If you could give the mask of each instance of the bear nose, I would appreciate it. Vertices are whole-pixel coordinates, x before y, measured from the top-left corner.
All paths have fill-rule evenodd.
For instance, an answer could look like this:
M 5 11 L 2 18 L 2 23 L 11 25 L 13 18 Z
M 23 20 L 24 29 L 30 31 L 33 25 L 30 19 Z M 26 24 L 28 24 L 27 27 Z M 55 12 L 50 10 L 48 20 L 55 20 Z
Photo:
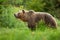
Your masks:
M 16 14 L 13 15 L 16 16 Z

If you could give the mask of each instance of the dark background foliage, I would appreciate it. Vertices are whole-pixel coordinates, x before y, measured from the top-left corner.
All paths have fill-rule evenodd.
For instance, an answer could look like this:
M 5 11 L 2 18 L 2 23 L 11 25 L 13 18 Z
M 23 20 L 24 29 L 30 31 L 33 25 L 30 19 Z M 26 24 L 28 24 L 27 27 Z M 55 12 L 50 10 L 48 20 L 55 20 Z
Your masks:
M 55 17 L 59 19 L 60 19 L 60 0 L 0 0 L 0 28 L 1 26 L 6 27 L 16 27 L 17 26 L 18 27 L 22 25 L 18 24 L 23 22 L 21 22 L 17 21 L 14 16 L 14 13 L 18 12 L 18 10 L 26 9 L 27 10 L 33 10 L 41 12 L 48 12 L 49 13 Z

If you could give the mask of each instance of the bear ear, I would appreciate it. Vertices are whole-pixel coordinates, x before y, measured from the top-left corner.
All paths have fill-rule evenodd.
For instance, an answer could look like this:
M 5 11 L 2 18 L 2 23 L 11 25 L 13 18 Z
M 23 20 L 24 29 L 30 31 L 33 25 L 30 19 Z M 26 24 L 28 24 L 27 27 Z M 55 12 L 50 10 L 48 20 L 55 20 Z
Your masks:
M 26 11 L 22 10 L 23 13 L 26 13 L 24 12 Z

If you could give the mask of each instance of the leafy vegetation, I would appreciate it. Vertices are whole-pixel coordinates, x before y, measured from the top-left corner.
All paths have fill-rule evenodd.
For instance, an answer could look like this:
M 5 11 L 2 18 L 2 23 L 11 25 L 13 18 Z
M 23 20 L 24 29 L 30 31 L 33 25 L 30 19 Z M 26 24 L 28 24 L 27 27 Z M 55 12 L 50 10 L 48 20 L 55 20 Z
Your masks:
M 59 37 L 60 33 L 60 20 L 59 22 L 60 18 L 60 13 L 59 15 L 60 11 L 60 0 L 0 0 L 0 40 L 60 40 L 60 35 Z M 38 11 L 47 12 L 51 14 L 56 18 L 58 26 L 57 25 L 57 29 L 52 29 L 47 27 L 49 26 L 46 26 L 43 22 L 39 22 L 37 25 L 37 26 L 36 30 L 32 32 L 27 26 L 27 23 L 22 22 L 24 21 L 18 20 L 14 17 L 14 13 L 18 12 L 19 10 L 23 10 L 21 9 L 32 10 Z

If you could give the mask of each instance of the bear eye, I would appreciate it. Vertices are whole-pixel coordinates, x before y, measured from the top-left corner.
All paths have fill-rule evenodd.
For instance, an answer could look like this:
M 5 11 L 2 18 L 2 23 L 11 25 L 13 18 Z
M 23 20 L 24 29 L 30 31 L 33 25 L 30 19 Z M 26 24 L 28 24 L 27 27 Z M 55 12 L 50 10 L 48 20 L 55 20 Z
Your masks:
M 19 16 L 21 14 L 19 13 L 16 15 Z

